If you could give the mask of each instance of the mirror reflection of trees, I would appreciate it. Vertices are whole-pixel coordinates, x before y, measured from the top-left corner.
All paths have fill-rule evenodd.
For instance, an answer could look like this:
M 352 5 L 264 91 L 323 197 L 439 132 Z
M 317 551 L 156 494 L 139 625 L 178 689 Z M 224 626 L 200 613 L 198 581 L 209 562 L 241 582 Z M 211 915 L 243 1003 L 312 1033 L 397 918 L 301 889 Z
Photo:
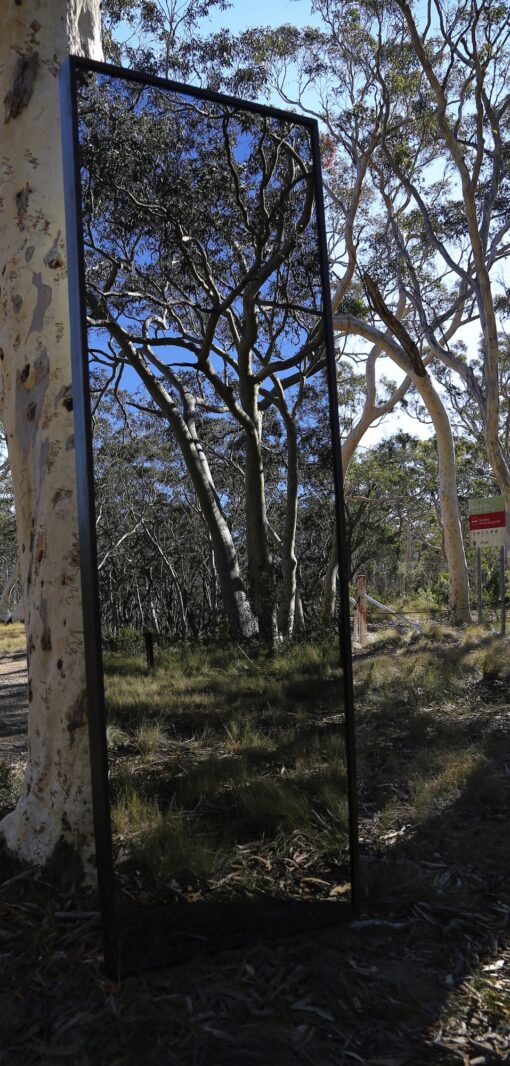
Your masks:
M 305 124 L 105 76 L 80 88 L 80 145 L 99 572 L 117 853 L 136 869 L 159 870 L 159 892 L 220 891 L 264 890 L 284 896 L 329 895 L 344 875 L 347 854 L 345 782 L 337 639 L 323 636 L 321 598 L 334 521 L 330 423 L 321 312 L 322 301 L 310 133 Z M 150 629 L 156 642 L 156 671 L 144 677 L 141 634 Z
M 306 128 L 200 101 L 109 80 L 87 93 L 82 112 L 82 151 L 88 275 L 87 291 L 96 362 L 106 364 L 110 390 L 143 383 L 147 407 L 172 433 L 193 488 L 211 548 L 222 606 L 232 636 L 248 637 L 256 633 L 268 644 L 290 634 L 302 618 L 296 549 L 300 473 L 298 455 L 317 418 L 327 422 L 327 397 L 323 378 L 319 403 L 309 383 L 321 367 L 320 285 L 309 136 Z

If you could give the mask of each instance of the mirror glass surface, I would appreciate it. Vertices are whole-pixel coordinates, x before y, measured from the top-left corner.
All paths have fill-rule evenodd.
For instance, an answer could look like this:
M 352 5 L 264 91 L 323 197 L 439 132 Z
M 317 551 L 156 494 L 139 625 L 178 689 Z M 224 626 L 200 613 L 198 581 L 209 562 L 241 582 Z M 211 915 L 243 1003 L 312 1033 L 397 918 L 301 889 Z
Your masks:
M 123 897 L 144 904 L 205 905 L 273 900 L 291 906 L 314 903 L 330 910 L 349 895 L 346 779 L 337 622 L 324 600 L 334 535 L 334 492 L 318 240 L 310 128 L 304 121 L 95 72 L 82 78 L 78 93 L 82 223 L 84 244 L 98 570 L 115 870 Z

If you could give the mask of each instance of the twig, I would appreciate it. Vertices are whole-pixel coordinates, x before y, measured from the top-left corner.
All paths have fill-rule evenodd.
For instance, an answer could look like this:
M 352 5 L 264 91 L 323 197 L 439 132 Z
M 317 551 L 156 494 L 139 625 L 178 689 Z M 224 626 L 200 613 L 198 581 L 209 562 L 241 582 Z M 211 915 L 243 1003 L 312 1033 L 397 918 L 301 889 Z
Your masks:
M 242 654 L 253 667 L 258 670 L 260 669 L 247 654 L 244 650 L 239 643 L 236 643 L 236 646 Z
M 359 919 L 351 922 L 350 928 L 355 929 L 361 929 L 371 927 L 378 927 L 398 930 L 408 928 L 414 924 L 412 919 L 401 922 L 393 922 L 388 920 L 378 919 Z
M 25 878 L 30 876 L 39 869 L 36 865 L 26 870 L 7 880 L 0 885 L 1 890 L 2 889 L 15 883 Z
M 92 918 L 99 918 L 101 912 L 93 910 L 95 911 L 58 911 L 54 912 L 54 917 L 58 919 L 63 919 L 76 920 Z

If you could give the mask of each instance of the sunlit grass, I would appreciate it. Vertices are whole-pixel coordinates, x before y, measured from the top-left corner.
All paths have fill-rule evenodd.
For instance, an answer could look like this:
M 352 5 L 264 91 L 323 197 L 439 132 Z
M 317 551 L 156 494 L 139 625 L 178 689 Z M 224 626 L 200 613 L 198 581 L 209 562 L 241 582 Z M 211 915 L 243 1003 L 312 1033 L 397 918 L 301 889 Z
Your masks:
M 25 629 L 23 623 L 16 622 L 8 624 L 0 623 L 0 663 L 3 655 L 12 654 L 26 651 L 26 638 Z
M 233 645 L 156 648 L 156 670 L 148 672 L 142 655 L 106 652 L 106 692 L 111 753 L 122 753 L 122 762 L 114 772 L 113 829 L 122 844 L 122 858 L 145 872 L 152 885 L 163 890 L 165 877 L 182 886 L 182 880 L 202 881 L 235 864 L 236 841 L 248 841 L 284 853 L 293 834 L 306 832 L 316 842 L 318 854 L 339 843 L 346 825 L 345 773 L 338 654 L 333 645 L 316 643 L 284 647 L 274 655 Z M 242 874 L 243 891 L 257 880 L 249 862 Z
M 249 649 L 249 655 L 237 646 L 156 649 L 156 671 L 148 674 L 143 657 L 107 655 L 107 692 L 112 750 L 119 752 L 123 768 L 115 773 L 114 831 L 123 841 L 122 850 L 158 891 L 164 892 L 165 878 L 184 891 L 183 879 L 203 888 L 217 877 L 232 891 L 255 891 L 265 878 L 248 855 L 262 852 L 270 861 L 284 861 L 296 833 L 313 842 L 315 862 L 329 864 L 332 853 L 347 855 L 348 814 L 341 686 L 337 655 L 333 644 L 316 642 L 284 647 L 275 656 Z M 375 815 L 383 835 L 427 826 L 460 803 L 498 803 L 498 792 L 486 779 L 484 758 L 463 734 L 468 695 L 484 677 L 500 676 L 507 660 L 509 643 L 475 627 L 459 632 L 435 624 L 417 641 L 401 635 L 388 648 L 376 643 L 355 661 L 356 701 L 359 721 L 362 783 L 372 764 L 384 767 L 384 783 Z M 236 857 L 238 845 L 247 849 L 240 867 Z
M 440 764 L 436 771 L 427 776 L 423 775 L 413 777 L 410 783 L 412 820 L 419 823 L 428 819 L 459 799 L 463 793 L 474 771 L 480 767 L 482 760 L 479 754 L 473 751 L 466 750 L 448 752 L 439 760 Z
M 142 757 L 147 758 L 155 755 L 164 746 L 166 739 L 166 735 L 162 723 L 158 720 L 144 720 L 136 727 L 133 738 L 135 747 Z
M 114 832 L 122 836 L 136 836 L 141 832 L 149 829 L 155 824 L 159 817 L 158 805 L 154 799 L 149 800 L 139 791 L 134 787 L 128 784 L 121 788 L 114 800 L 112 806 L 112 825 Z
M 261 755 L 269 755 L 274 752 L 276 746 L 275 739 L 260 730 L 252 720 L 245 718 L 236 718 L 225 725 L 226 743 L 226 749 L 237 754 L 246 753 L 257 753 Z

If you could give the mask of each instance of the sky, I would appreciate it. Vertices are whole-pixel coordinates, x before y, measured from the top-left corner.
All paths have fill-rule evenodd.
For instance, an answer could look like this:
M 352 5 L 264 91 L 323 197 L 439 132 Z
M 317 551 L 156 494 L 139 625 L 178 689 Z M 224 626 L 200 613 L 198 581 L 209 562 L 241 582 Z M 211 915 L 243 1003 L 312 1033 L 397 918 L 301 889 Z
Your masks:
M 266 25 L 277 26 L 281 24 L 288 23 L 301 27 L 308 25 L 319 25 L 320 21 L 319 16 L 310 14 L 310 3 L 306 0 L 257 0 L 256 4 L 252 4 L 246 0 L 234 0 L 231 8 L 226 12 L 212 12 L 209 21 L 212 28 L 216 28 L 227 25 L 232 32 L 237 32 L 254 25 Z

